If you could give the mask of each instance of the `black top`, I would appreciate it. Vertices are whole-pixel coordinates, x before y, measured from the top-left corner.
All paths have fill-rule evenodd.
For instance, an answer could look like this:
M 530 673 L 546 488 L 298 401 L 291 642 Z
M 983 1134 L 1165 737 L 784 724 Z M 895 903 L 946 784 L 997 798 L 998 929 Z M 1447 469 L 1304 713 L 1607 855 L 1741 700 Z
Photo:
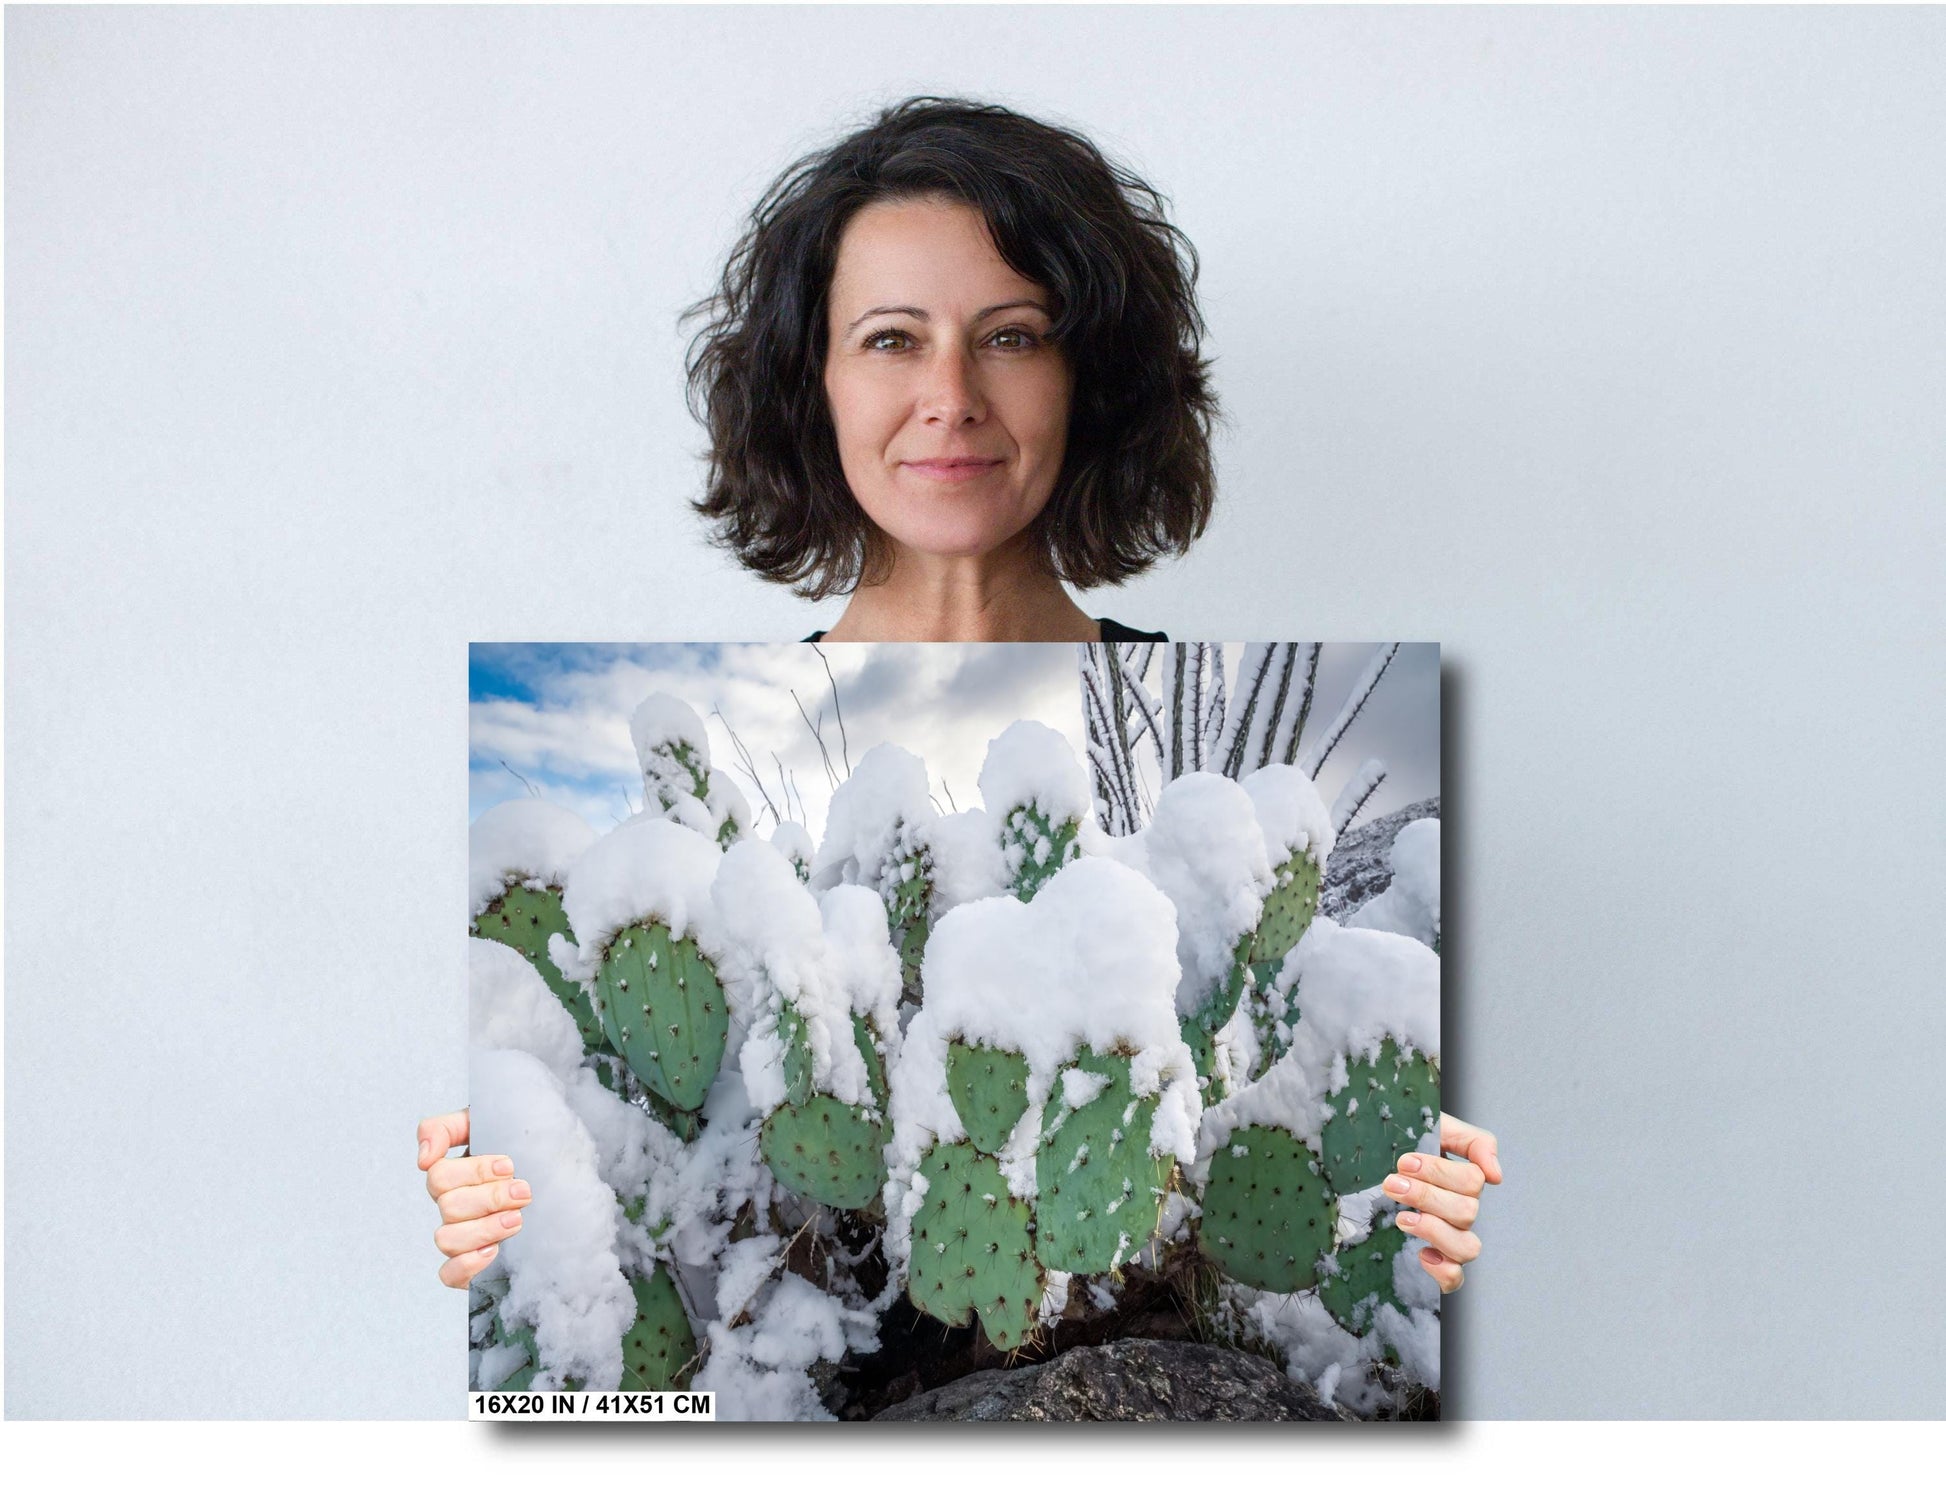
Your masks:
M 1166 633 L 1158 632 L 1152 633 L 1134 629 L 1108 618 L 1101 618 L 1096 620 L 1100 630 L 1102 642 L 1169 642 Z M 815 631 L 800 642 L 813 643 L 824 638 L 824 631 Z

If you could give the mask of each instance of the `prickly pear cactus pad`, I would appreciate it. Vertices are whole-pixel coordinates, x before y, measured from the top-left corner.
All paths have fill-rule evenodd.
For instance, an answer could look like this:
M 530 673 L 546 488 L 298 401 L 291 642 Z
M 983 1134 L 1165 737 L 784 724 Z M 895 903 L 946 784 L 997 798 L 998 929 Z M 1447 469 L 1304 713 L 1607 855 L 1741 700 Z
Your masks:
M 673 939 L 665 925 L 652 921 L 624 929 L 612 942 L 603 959 L 596 980 L 599 1015 L 612 1047 L 625 1057 L 636 1076 L 680 1110 L 699 1110 L 722 1062 L 729 1030 L 729 1007 L 714 970 L 691 939 Z
M 1262 916 L 1251 944 L 1250 962 L 1256 966 L 1270 965 L 1274 969 L 1297 943 L 1316 914 L 1322 880 L 1322 870 L 1306 855 L 1298 853 L 1277 869 L 1275 886 L 1264 902 Z
M 765 1119 L 760 1137 L 764 1159 L 780 1182 L 797 1193 L 837 1209 L 863 1209 L 879 1195 L 885 1177 L 884 1148 L 890 1136 L 890 1123 L 881 1109 L 846 1103 L 831 1094 L 817 1093 L 798 1101 L 788 1100 Z M 873 1106 L 886 1104 L 885 1082 L 877 1051 L 862 1020 L 853 1019 L 858 1049 L 872 1072 Z
M 572 955 L 557 949 L 555 960 L 565 974 L 593 987 L 598 1015 L 611 1046 L 647 1086 L 682 1111 L 699 1109 L 721 1062 L 729 1028 L 729 1008 L 716 972 L 726 947 L 710 888 L 723 856 L 712 841 L 670 820 L 642 813 L 591 845 L 573 867 L 564 891 L 564 906 L 578 946 Z
M 947 1049 L 947 1083 L 953 1104 L 973 1145 L 982 1152 L 998 1154 L 1028 1107 L 1026 1059 L 1022 1054 L 953 1041 Z
M 1319 917 L 1287 959 L 1274 989 L 1294 1007 L 1289 1052 L 1306 1078 L 1328 1094 L 1318 1135 L 1323 1170 L 1337 1193 L 1348 1194 L 1377 1185 L 1395 1169 L 1397 1157 L 1422 1145 L 1437 1155 L 1440 960 L 1426 945 L 1398 934 L 1339 925 Z
M 1317 1266 L 1335 1240 L 1332 1197 L 1317 1169 L 1314 1152 L 1285 1128 L 1253 1124 L 1236 1130 L 1211 1157 L 1203 1193 L 1199 1246 L 1231 1278 L 1267 1292 L 1288 1293 L 1310 1288 L 1317 1282 Z
M 963 1143 L 932 1147 L 920 1164 L 921 1204 L 912 1219 L 907 1291 L 914 1306 L 953 1326 L 977 1319 L 992 1344 L 1005 1351 L 1015 1349 L 1031 1335 L 1037 1323 L 1044 1276 L 1033 1250 L 1030 1202 L 1012 1194 L 996 1160 Z
M 1109 1273 L 1145 1246 L 1155 1234 L 1162 1199 L 1174 1167 L 1174 1157 L 1153 1155 L 1149 1146 L 1157 1099 L 1136 1097 L 1130 1091 L 1130 1058 L 1120 1053 L 1099 1054 L 1083 1048 L 1075 1064 L 1058 1076 L 1045 1110 L 1036 1165 L 1038 1195 L 1036 1253 L 1046 1267 L 1077 1274 Z
M 1344 1194 L 1378 1185 L 1395 1170 L 1399 1158 L 1415 1148 L 1428 1133 L 1437 1138 L 1439 1107 L 1437 1068 L 1419 1053 L 1403 1051 L 1388 1037 L 1372 1059 L 1353 1057 L 1343 1067 L 1350 1081 L 1327 1100 L 1331 1113 L 1321 1132 L 1323 1164 L 1332 1187 Z
M 630 730 L 643 780 L 646 814 L 667 817 L 710 839 L 725 851 L 750 828 L 749 803 L 733 780 L 712 768 L 707 733 L 696 711 L 677 697 L 656 693 L 645 699 L 631 716 Z
M 1359 1244 L 1344 1246 L 1320 1259 L 1317 1295 L 1339 1324 L 1354 1335 L 1363 1336 L 1372 1330 L 1379 1308 L 1388 1307 L 1402 1311 L 1407 1307 L 1394 1290 L 1395 1262 L 1406 1245 L 1407 1233 L 1388 1218 Z
M 878 898 L 856 886 L 839 886 L 820 902 L 808 893 L 787 856 L 772 845 L 745 842 L 725 854 L 712 886 L 727 945 L 726 972 L 749 1028 L 737 1060 L 752 1104 L 764 1118 L 759 1143 L 766 1164 L 784 1187 L 836 1209 L 861 1209 L 878 1197 L 885 1178 L 883 1148 L 890 1135 L 886 1057 L 897 1050 L 898 968 Z
M 1003 854 L 1010 873 L 1010 890 L 1021 900 L 1030 901 L 1046 881 L 1078 853 L 1078 822 L 1073 820 L 1057 825 L 1036 807 L 1017 807 L 1009 814 L 1002 825 Z
M 1059 733 L 1039 722 L 1021 719 L 989 743 L 978 783 L 985 809 L 1000 821 L 1000 841 L 1005 885 L 1018 900 L 1031 901 L 1042 886 L 1078 852 L 1077 833 L 1091 806 L 1086 776 L 1068 741 Z
M 697 1346 L 693 1330 L 667 1268 L 659 1264 L 652 1277 L 630 1279 L 636 1303 L 636 1319 L 622 1338 L 623 1368 L 620 1391 L 666 1391 L 686 1386 L 686 1374 L 696 1358 Z
M 1336 835 L 1326 803 L 1309 778 L 1290 765 L 1267 765 L 1240 782 L 1254 804 L 1267 855 L 1276 875 L 1275 888 L 1266 900 L 1250 955 L 1253 964 L 1268 965 L 1259 974 L 1271 973 L 1302 936 L 1316 912 L 1319 888 Z
M 599 1046 L 602 1037 L 580 985 L 563 978 L 547 955 L 550 936 L 570 932 L 559 897 L 571 863 L 595 841 L 594 831 L 579 815 L 544 800 L 522 799 L 503 803 L 484 812 L 469 830 L 470 934 L 508 944 L 529 960 L 574 1017 L 589 1047 Z
M 937 1147 L 957 1147 L 955 1165 L 989 1167 L 965 1140 L 974 1124 L 983 1143 L 998 1146 L 989 1169 L 1015 1199 L 1035 1204 L 1038 1237 L 1046 1241 L 1050 1209 L 1059 1223 L 1058 1250 L 1097 1272 L 1107 1272 L 1155 1230 L 1159 1187 L 1172 1159 L 1192 1155 L 1200 1101 L 1175 1012 L 1176 965 L 1171 907 L 1156 888 L 1130 867 L 1099 857 L 1082 857 L 1063 868 L 1027 904 L 1007 895 L 960 905 L 939 920 L 925 959 L 925 1005 L 909 1023 L 892 1083 L 894 1136 L 888 1159 L 886 1250 L 896 1264 L 929 1262 L 918 1230 L 927 1217 L 928 1160 Z M 984 1068 L 1010 1059 L 1025 1065 L 1024 1098 L 983 1098 Z M 1050 1204 L 1042 1179 L 1060 1185 Z

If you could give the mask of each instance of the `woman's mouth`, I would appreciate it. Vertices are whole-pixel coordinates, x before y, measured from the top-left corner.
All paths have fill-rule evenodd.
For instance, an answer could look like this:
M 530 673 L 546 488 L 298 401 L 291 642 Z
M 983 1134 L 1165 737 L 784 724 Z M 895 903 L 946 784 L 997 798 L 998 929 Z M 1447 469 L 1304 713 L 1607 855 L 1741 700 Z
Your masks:
M 935 458 L 926 460 L 908 461 L 901 464 L 918 475 L 937 480 L 954 481 L 983 476 L 1000 465 L 1001 461 L 977 458 Z

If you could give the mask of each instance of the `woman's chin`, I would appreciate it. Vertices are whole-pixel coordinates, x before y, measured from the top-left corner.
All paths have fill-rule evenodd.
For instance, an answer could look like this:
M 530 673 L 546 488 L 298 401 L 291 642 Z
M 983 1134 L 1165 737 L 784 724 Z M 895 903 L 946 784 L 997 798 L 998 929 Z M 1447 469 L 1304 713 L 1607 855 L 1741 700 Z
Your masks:
M 954 560 L 976 558 L 992 554 L 1013 539 L 1031 519 L 1014 526 L 996 523 L 990 516 L 956 520 L 934 516 L 920 519 L 907 518 L 895 520 L 893 528 L 880 521 L 880 529 L 896 542 L 902 551 L 910 555 Z

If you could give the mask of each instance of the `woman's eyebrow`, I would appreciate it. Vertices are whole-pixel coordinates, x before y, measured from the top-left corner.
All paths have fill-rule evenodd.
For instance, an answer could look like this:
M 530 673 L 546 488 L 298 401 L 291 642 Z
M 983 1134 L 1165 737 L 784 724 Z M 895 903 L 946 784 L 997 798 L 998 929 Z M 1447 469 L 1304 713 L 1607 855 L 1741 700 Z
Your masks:
M 849 335 L 857 326 L 874 317 L 889 314 L 900 314 L 922 322 L 929 322 L 930 316 L 926 311 L 913 306 L 878 306 L 866 311 L 846 327 L 845 334 Z M 1038 301 L 1023 299 L 992 305 L 978 311 L 973 318 L 975 323 L 1003 310 L 1018 308 L 1031 308 L 1051 317 L 1046 307 Z

